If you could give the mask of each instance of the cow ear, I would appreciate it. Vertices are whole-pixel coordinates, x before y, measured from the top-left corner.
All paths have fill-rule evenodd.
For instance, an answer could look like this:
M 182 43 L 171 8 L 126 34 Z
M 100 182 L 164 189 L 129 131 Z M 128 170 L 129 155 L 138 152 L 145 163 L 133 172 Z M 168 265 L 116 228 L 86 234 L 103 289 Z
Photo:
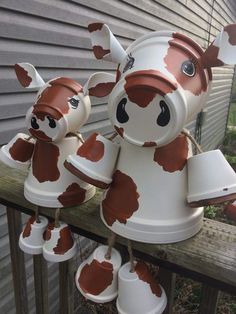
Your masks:
M 93 49 L 94 54 L 97 59 L 101 59 L 117 63 L 121 63 L 127 56 L 127 54 L 121 45 L 110 30 L 108 26 L 106 24 L 100 23 L 93 23 L 88 26 L 88 29 L 91 35 L 91 38 Z
M 200 57 L 201 63 L 202 63 L 204 68 L 215 67 L 215 66 L 232 65 L 236 64 L 236 24 L 232 24 L 225 26 L 212 43 L 206 50 L 202 56 Z
M 15 72 L 17 76 L 18 80 L 23 87 L 28 88 L 35 88 L 40 89 L 45 83 L 44 81 L 35 68 L 32 64 L 28 63 L 19 63 L 15 64 Z
M 110 94 L 116 82 L 116 76 L 112 74 L 104 72 L 97 72 L 90 76 L 90 77 L 86 83 L 83 88 L 84 94 L 101 98 L 106 96 Z

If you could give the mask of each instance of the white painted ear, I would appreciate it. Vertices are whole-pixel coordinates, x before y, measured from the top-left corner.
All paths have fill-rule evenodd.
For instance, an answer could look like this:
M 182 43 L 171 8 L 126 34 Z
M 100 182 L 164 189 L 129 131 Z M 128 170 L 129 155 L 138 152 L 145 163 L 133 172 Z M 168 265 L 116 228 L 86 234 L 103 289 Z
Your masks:
M 15 70 L 18 80 L 23 87 L 28 88 L 35 88 L 40 89 L 45 83 L 44 81 L 35 68 L 32 64 L 28 63 L 17 63 L 19 64 L 15 64 Z
M 226 26 L 225 26 L 212 43 L 206 50 L 202 56 L 201 55 L 200 59 L 205 69 L 206 68 L 218 66 L 222 66 L 226 64 L 228 65 L 232 65 L 236 64 L 236 24 L 231 24 Z
M 127 56 L 127 54 L 121 45 L 118 41 L 114 36 L 107 25 L 102 23 L 93 23 L 88 26 L 88 29 L 91 34 L 91 38 L 93 49 L 94 54 L 97 59 L 101 59 L 117 63 L 121 63 Z
M 112 74 L 104 72 L 99 72 L 92 74 L 86 83 L 83 88 L 84 94 L 101 98 L 106 96 L 110 94 L 116 82 L 116 76 Z

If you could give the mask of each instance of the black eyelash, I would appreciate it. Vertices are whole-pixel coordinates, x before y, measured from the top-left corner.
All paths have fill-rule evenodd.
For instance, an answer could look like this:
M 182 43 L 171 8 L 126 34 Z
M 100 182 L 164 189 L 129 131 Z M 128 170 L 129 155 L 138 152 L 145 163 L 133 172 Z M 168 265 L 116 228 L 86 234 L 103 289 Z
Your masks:
M 190 61 L 194 64 L 195 68 L 197 67 L 198 63 L 196 59 L 195 58 L 191 58 Z

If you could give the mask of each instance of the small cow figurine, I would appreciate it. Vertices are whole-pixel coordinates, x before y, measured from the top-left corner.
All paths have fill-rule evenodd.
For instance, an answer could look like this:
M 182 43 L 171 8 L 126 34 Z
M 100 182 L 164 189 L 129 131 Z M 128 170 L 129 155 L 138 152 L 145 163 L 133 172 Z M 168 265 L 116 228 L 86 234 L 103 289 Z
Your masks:
M 158 31 L 143 36 L 132 43 L 125 52 L 106 24 L 94 23 L 88 26 L 92 39 L 93 51 L 97 59 L 102 59 L 118 63 L 116 79 L 116 84 L 109 97 L 108 105 L 109 117 L 114 128 L 120 136 L 120 152 L 110 185 L 103 185 L 97 181 L 97 187 L 107 187 L 101 202 L 101 217 L 106 226 L 116 233 L 131 239 L 144 242 L 157 243 L 175 242 L 191 237 L 199 231 L 202 225 L 203 210 L 202 205 L 233 199 L 236 194 L 236 186 L 227 186 L 213 198 L 200 199 L 192 203 L 187 197 L 188 184 L 187 161 L 192 155 L 191 143 L 186 135 L 181 132 L 185 124 L 189 122 L 194 115 L 202 109 L 210 89 L 212 78 L 212 67 L 236 63 L 236 24 L 226 26 L 205 51 L 194 41 L 186 35 L 170 31 Z M 76 158 L 78 162 L 71 163 L 70 156 L 67 160 L 69 170 L 90 182 L 96 183 L 90 172 L 85 172 L 80 166 L 80 161 L 87 159 L 87 169 L 89 156 L 92 151 L 91 147 L 102 147 L 101 142 L 96 135 L 92 137 L 78 150 Z M 102 161 L 109 156 L 109 151 L 105 149 L 97 162 L 97 172 L 104 167 Z M 91 168 L 95 167 L 94 162 L 90 160 Z
M 90 199 L 95 193 L 95 187 L 81 180 L 70 172 L 64 166 L 64 162 L 69 154 L 75 153 L 83 140 L 78 131 L 87 120 L 91 109 L 91 105 L 89 96 L 89 92 L 95 96 L 97 92 L 101 97 L 106 95 L 114 85 L 109 84 L 104 86 L 102 83 L 96 89 L 98 74 L 92 75 L 83 88 L 80 84 L 70 78 L 60 77 L 50 80 L 46 84 L 32 64 L 26 63 L 20 63 L 15 65 L 15 69 L 17 77 L 22 86 L 26 88 L 34 88 L 38 90 L 37 98 L 35 103 L 28 111 L 26 115 L 26 122 L 28 130 L 32 136 L 30 138 L 25 134 L 19 134 L 11 141 L 6 145 L 2 147 L 0 154 L 0 159 L 10 166 L 20 169 L 27 169 L 29 166 L 28 175 L 24 184 L 24 194 L 27 200 L 36 205 L 55 208 L 60 208 L 78 205 Z M 31 225 L 35 223 L 35 218 L 28 221 L 27 228 L 28 232 L 22 232 L 23 240 L 31 235 Z M 52 226 L 50 226 L 46 241 L 51 239 L 57 244 L 57 239 L 52 232 Z M 62 230 L 57 236 L 65 234 L 68 238 L 69 233 Z M 58 240 L 58 246 L 63 250 L 63 243 Z M 66 244 L 71 243 L 70 249 L 73 246 L 71 240 Z M 39 250 L 34 250 L 38 255 Z M 64 226 L 65 231 L 69 228 Z M 107 75 L 110 81 L 110 74 Z

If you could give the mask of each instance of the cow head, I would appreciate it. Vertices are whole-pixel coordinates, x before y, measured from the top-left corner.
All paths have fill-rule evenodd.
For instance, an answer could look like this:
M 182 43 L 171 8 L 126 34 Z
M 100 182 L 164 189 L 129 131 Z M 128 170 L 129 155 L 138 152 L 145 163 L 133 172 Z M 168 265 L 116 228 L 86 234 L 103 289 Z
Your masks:
M 194 41 L 185 35 L 169 31 L 158 31 L 143 36 L 132 43 L 125 52 L 106 25 L 101 23 L 94 23 L 89 25 L 94 53 L 97 59 L 102 59 L 118 63 L 116 84 L 110 95 L 108 105 L 110 118 L 114 127 L 123 138 L 136 145 L 143 146 L 162 146 L 168 144 L 179 134 L 186 123 L 198 112 L 202 109 L 211 84 L 212 76 L 211 67 L 236 63 L 236 24 L 226 26 L 209 47 L 205 51 Z
M 90 98 L 89 95 L 100 97 L 106 96 L 110 92 L 114 85 L 114 76 L 107 73 L 96 73 L 91 76 L 84 87 L 72 79 L 64 77 L 55 78 L 45 83 L 33 65 L 26 63 L 20 63 L 15 65 L 15 69 L 17 77 L 22 86 L 29 88 L 36 88 L 38 91 L 36 102 L 28 111 L 26 115 L 26 120 L 27 126 L 31 134 L 37 139 L 48 142 L 54 141 L 58 141 L 65 137 L 68 133 L 78 131 L 81 126 L 85 123 L 88 118 L 91 108 Z

